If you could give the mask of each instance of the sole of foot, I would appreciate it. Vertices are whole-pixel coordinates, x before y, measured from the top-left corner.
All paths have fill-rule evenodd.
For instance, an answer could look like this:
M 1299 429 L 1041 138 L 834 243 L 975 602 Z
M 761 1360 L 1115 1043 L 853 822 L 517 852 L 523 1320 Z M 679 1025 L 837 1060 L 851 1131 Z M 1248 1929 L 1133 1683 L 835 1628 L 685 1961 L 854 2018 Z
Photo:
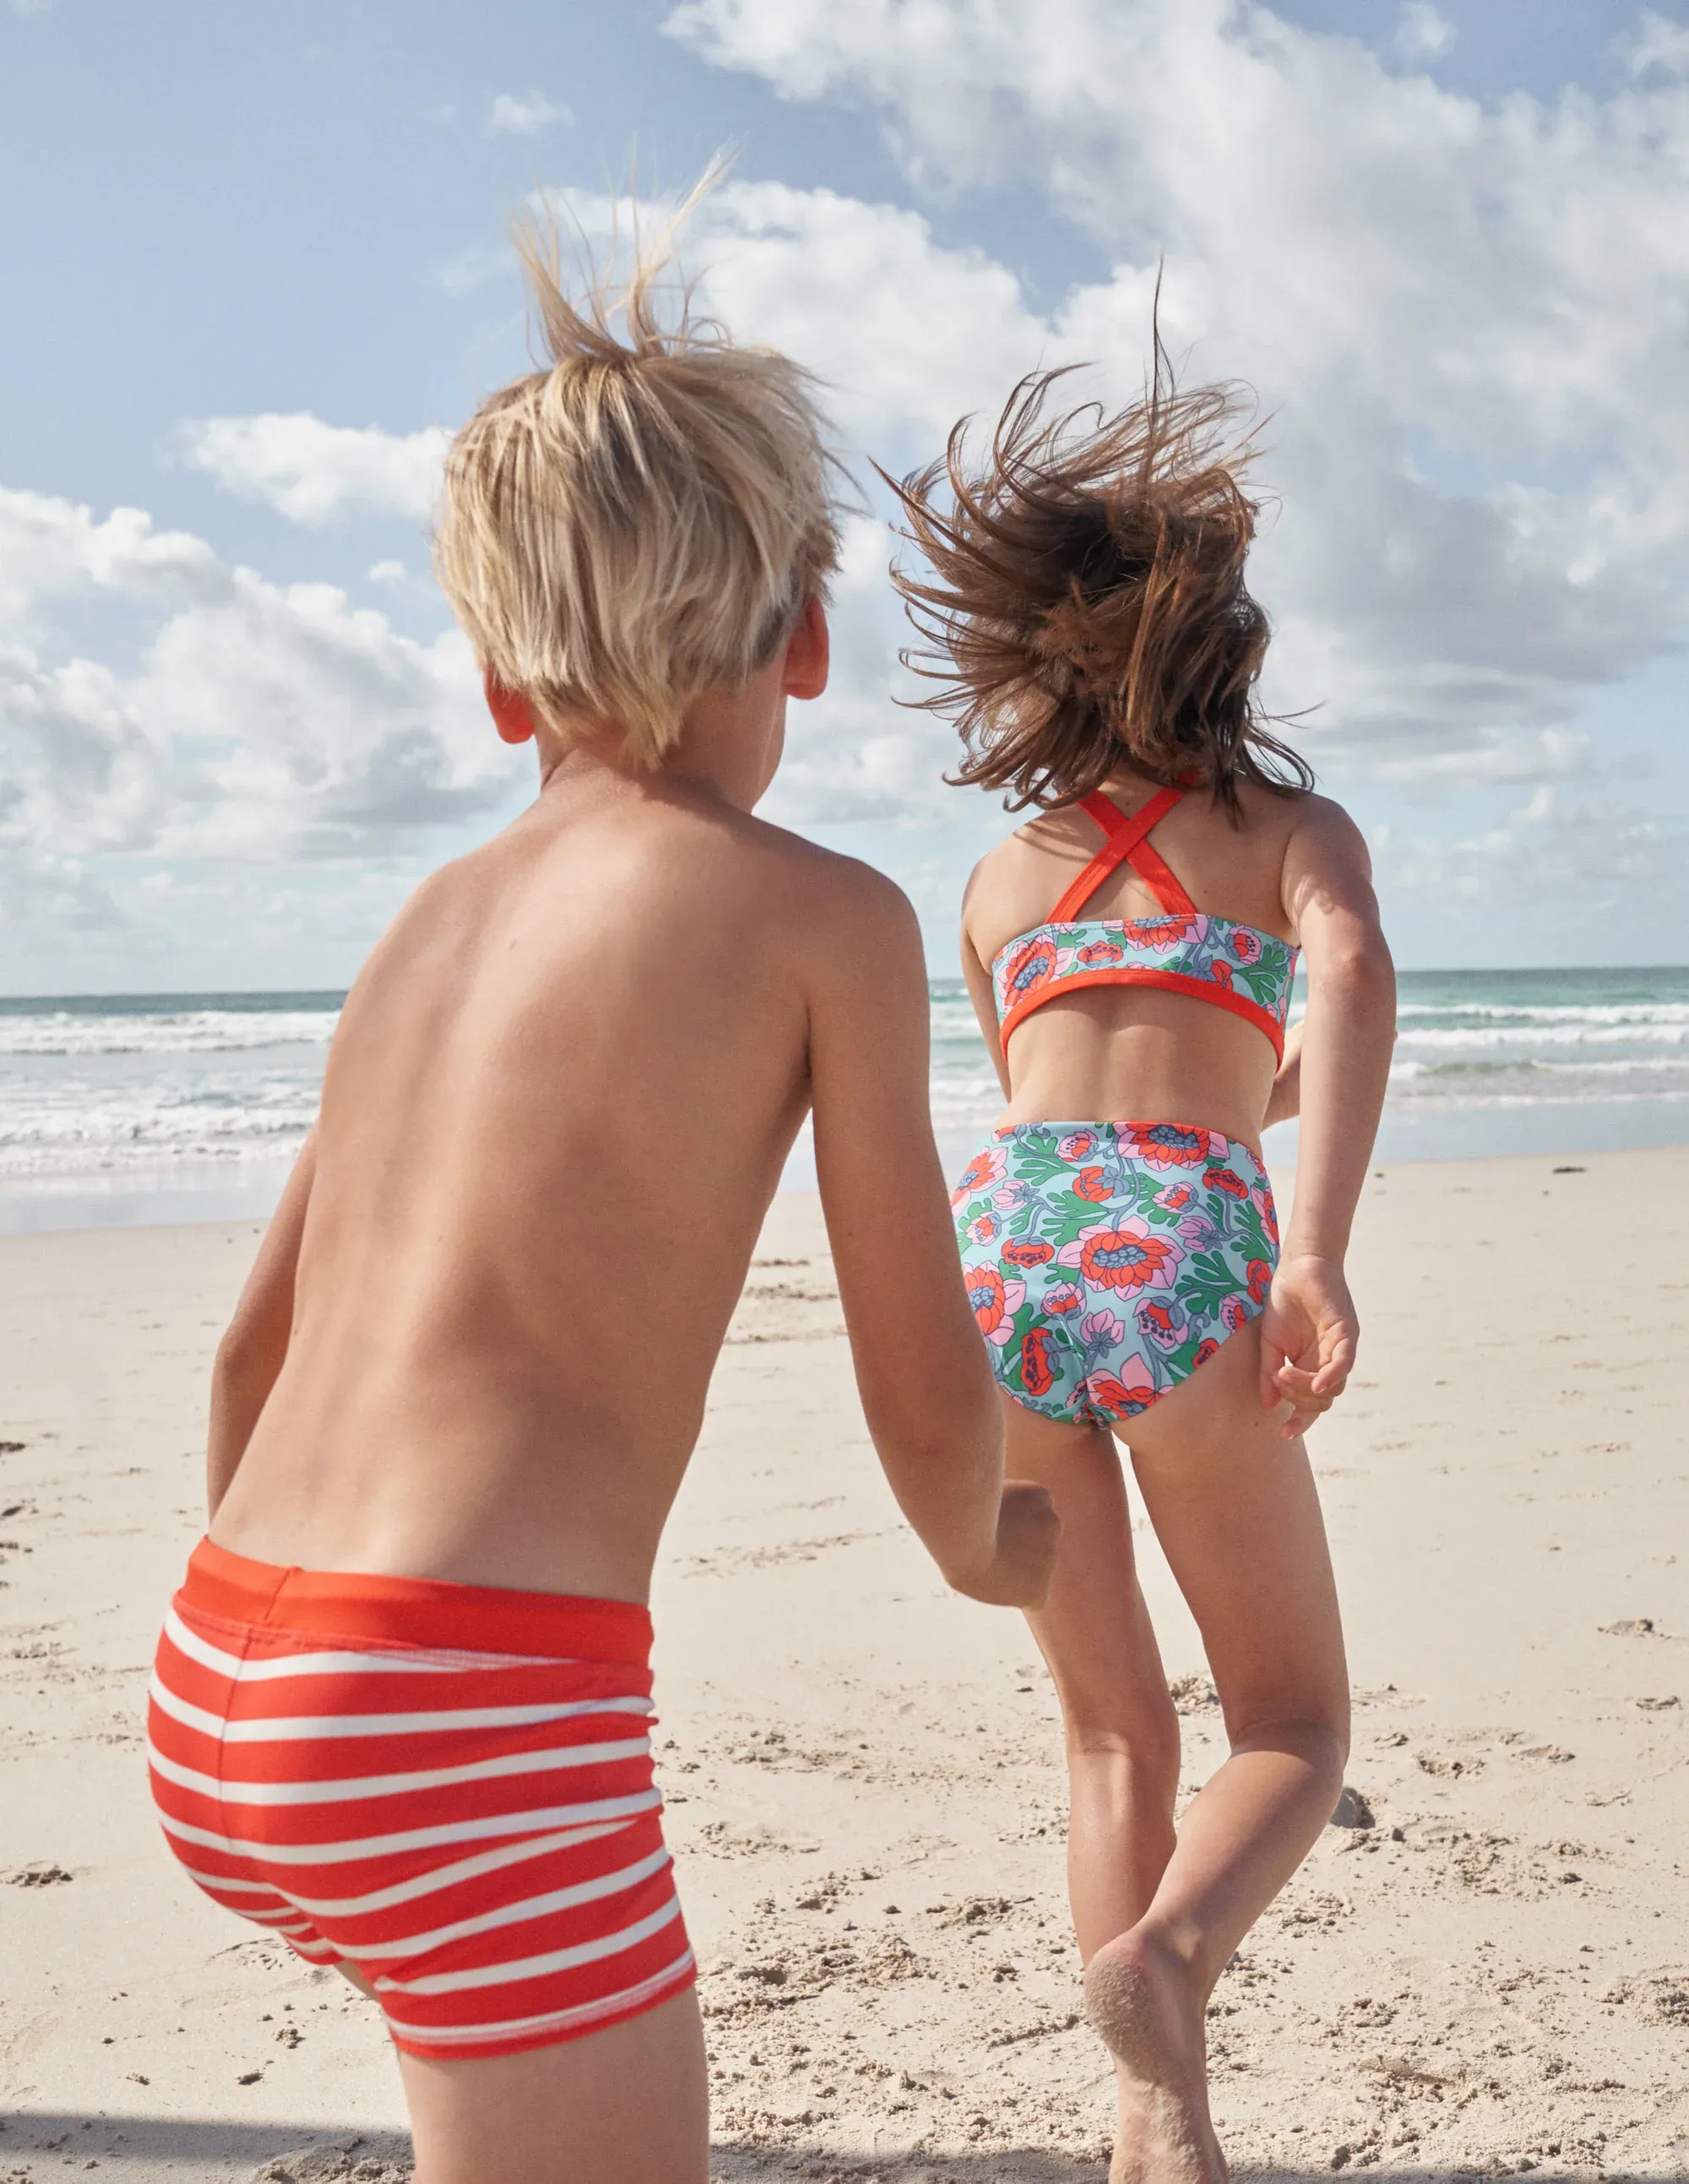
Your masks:
M 1209 2119 L 1202 2016 L 1187 1998 L 1185 1967 L 1128 1934 L 1108 1944 L 1094 1957 L 1085 1974 L 1084 1990 L 1087 2014 L 1116 2059 L 1120 2125 L 1110 2174 L 1111 2184 L 1229 2184 L 1229 2172 Z

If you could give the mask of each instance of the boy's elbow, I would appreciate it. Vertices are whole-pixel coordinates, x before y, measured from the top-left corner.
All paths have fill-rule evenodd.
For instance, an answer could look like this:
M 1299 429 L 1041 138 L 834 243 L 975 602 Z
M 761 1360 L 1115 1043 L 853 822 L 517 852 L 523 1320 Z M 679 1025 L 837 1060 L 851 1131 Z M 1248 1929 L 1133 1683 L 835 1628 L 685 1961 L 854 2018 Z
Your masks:
M 237 1378 L 251 1351 L 251 1329 L 237 1316 L 225 1329 L 216 1346 L 214 1358 L 213 1373 L 220 1379 Z
M 1001 1479 L 1003 1455 L 1003 1429 L 1001 1407 L 994 1390 L 988 1390 L 979 1401 L 958 1401 L 944 1417 L 903 1420 L 887 1435 L 888 1462 L 904 1478 L 938 1490 L 945 1496 L 967 1496 L 984 1484 Z
M 956 1419 L 912 1418 L 888 1405 L 870 1418 L 870 1434 L 877 1451 L 890 1475 L 917 1483 L 953 1472 L 968 1440 Z
M 248 1385 L 274 1369 L 274 1344 L 265 1326 L 249 1315 L 237 1314 L 226 1329 L 216 1347 L 213 1366 L 214 1388 L 233 1391 Z

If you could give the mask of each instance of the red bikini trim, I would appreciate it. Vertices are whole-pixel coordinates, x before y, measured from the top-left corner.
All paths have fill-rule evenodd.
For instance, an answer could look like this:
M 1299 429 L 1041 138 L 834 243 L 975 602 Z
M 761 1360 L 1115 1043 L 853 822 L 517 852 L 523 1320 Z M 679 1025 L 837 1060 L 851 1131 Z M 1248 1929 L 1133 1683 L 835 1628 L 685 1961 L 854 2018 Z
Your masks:
M 1144 966 L 1123 966 L 1082 972 L 1055 978 L 1021 999 L 1004 1015 L 1000 1029 L 1000 1044 L 1006 1049 L 1010 1033 L 1034 1009 L 1057 995 L 1084 988 L 1112 985 L 1139 985 L 1176 992 L 1225 1008 L 1262 1031 L 1272 1045 L 1276 1056 L 1282 1061 L 1285 1040 L 1283 1027 L 1271 1012 L 1234 989 L 1193 975 Z

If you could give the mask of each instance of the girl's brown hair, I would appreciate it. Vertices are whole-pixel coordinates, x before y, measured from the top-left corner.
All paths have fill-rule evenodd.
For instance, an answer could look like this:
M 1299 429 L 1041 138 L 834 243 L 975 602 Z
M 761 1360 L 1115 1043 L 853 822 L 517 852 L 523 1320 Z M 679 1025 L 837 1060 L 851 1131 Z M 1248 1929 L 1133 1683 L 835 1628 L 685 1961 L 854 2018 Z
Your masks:
M 950 433 L 945 458 L 893 486 L 932 574 L 923 578 L 896 567 L 892 575 L 924 645 L 904 654 L 906 663 L 941 688 L 913 703 L 954 718 L 967 749 L 953 783 L 1009 790 L 1010 808 L 1064 806 L 1095 790 L 1123 764 L 1157 782 L 1203 786 L 1236 817 L 1240 781 L 1283 793 L 1313 786 L 1313 770 L 1271 732 L 1255 696 L 1270 626 L 1244 583 L 1244 568 L 1259 508 L 1240 483 L 1256 450 L 1232 429 L 1249 405 L 1246 390 L 1221 384 L 1179 390 L 1157 337 L 1152 379 L 1142 401 L 1111 416 L 1096 403 L 1051 415 L 1051 395 L 1074 366 L 1030 375 L 1016 386 L 994 433 L 984 467 L 969 462 L 967 418 Z

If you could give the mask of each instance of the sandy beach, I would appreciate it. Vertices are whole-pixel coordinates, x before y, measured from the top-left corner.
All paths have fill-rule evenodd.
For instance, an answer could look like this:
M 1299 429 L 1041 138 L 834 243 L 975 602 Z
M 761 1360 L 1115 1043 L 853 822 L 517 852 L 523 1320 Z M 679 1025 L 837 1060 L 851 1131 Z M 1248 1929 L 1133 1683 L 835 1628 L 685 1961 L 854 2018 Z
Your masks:
M 1212 2017 L 1217 2117 L 1240 2173 L 1680 2176 L 1689 2170 L 1689 1485 L 1686 1150 L 1391 1167 L 1368 1188 L 1352 1264 L 1366 1330 L 1357 1381 L 1313 1443 L 1336 1552 L 1359 1706 L 1346 1808 L 1220 1984 Z M 1103 2175 L 1110 2090 L 1102 2051 L 1083 2022 L 1062 1885 L 1062 1780 L 1051 1699 L 1020 1619 L 949 1596 L 895 1516 L 861 1428 L 817 1206 L 800 1195 L 778 1201 L 716 1379 L 705 1440 L 670 1532 L 656 1593 L 660 1759 L 713 2053 L 717 2175 L 934 2184 L 1079 2184 Z M 0 1237 L 0 2181 L 98 2169 L 126 2183 L 404 2176 L 397 2072 L 370 2007 L 200 1899 L 164 1851 L 146 1795 L 141 1713 L 155 1625 L 199 1524 L 201 1409 L 210 1352 L 258 1234 L 250 1224 Z M 1146 1533 L 1146 1579 L 1185 1720 L 1188 1782 L 1200 1783 L 1221 1751 L 1199 1645 Z

